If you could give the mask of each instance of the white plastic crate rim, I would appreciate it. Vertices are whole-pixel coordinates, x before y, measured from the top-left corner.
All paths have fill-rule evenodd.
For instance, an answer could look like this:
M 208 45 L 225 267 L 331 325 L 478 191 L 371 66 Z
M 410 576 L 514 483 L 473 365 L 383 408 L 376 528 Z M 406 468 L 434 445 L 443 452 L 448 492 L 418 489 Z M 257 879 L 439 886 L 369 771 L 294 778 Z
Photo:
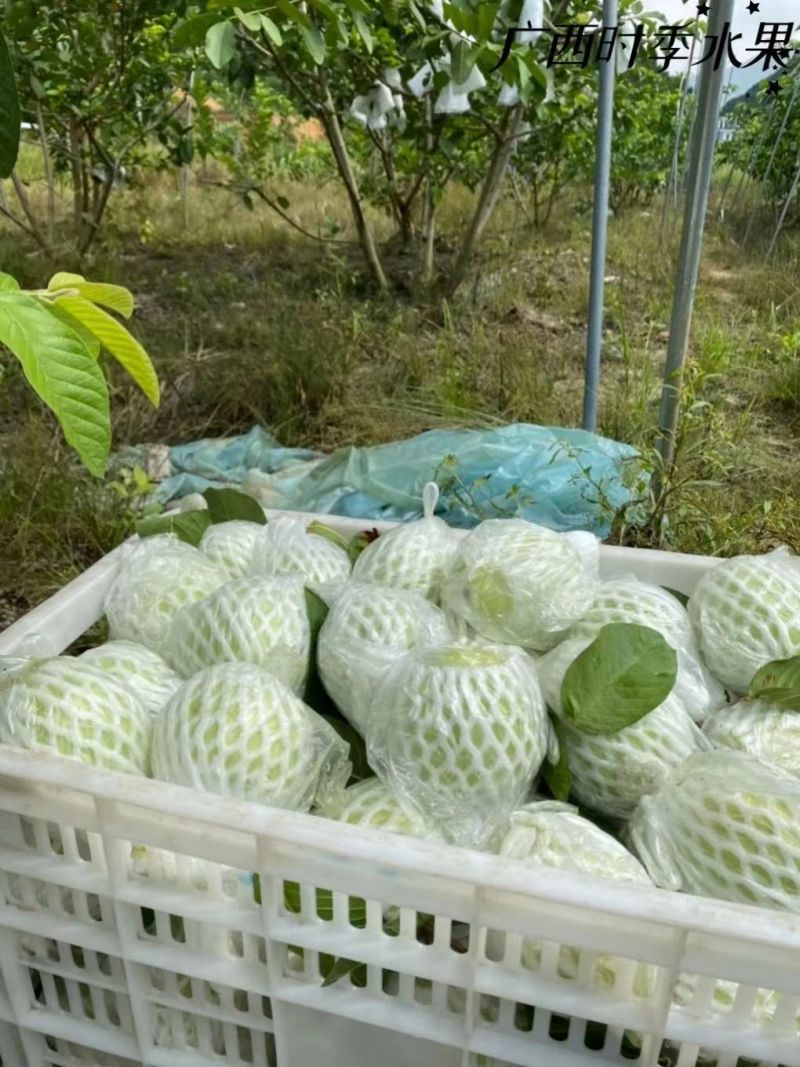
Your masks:
M 508 860 L 340 824 L 0 746 L 0 1054 L 4 1067 L 199 1067 L 219 1063 L 258 1067 L 585 1067 L 602 1064 L 800 1067 L 800 917 L 591 879 Z M 36 653 L 59 653 L 96 620 L 116 563 L 114 552 L 0 636 L 0 656 L 22 651 L 37 634 Z M 632 574 L 687 593 L 715 560 L 603 547 L 600 566 L 605 576 Z M 321 968 L 332 956 L 354 962 L 351 972 L 324 986 Z M 323 516 L 324 521 L 348 535 L 365 524 Z

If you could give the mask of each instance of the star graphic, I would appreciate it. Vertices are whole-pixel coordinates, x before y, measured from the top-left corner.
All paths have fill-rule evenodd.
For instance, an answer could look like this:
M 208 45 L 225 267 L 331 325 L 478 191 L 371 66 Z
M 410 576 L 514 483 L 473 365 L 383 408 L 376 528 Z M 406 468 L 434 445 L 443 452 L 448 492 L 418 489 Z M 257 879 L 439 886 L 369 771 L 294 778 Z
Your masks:
M 701 0 L 697 5 L 697 10 L 698 16 L 703 15 L 709 15 L 709 5 L 702 0 Z
M 747 5 L 747 9 L 750 14 L 752 14 L 760 11 L 760 4 L 754 0 L 750 0 L 750 1 Z
M 766 95 L 778 96 L 781 91 L 783 91 L 783 87 L 782 87 L 777 79 L 770 81 L 766 89 Z

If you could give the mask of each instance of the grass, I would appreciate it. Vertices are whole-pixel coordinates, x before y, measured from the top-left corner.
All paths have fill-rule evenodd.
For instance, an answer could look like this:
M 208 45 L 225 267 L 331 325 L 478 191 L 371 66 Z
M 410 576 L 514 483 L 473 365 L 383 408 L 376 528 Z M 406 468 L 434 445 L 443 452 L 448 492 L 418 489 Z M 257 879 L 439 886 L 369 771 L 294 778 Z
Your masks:
M 115 445 L 183 441 L 207 435 L 233 434 L 261 422 L 287 444 L 330 450 L 342 445 L 384 442 L 437 425 L 483 425 L 513 420 L 575 426 L 581 417 L 590 216 L 565 204 L 544 230 L 523 225 L 512 199 L 502 205 L 483 245 L 473 278 L 453 306 L 414 304 L 403 285 L 391 298 L 377 298 L 365 290 L 360 261 L 351 243 L 318 243 L 291 232 L 265 209 L 250 211 L 221 189 L 192 187 L 188 230 L 183 230 L 176 185 L 164 176 L 115 195 L 103 244 L 82 267 L 84 274 L 130 285 L 137 297 L 136 330 L 154 357 L 163 385 L 163 405 L 155 412 L 111 367 Z M 789 238 L 769 265 L 743 251 L 713 224 L 706 243 L 687 376 L 678 468 L 668 503 L 665 548 L 728 554 L 788 543 L 800 550 L 800 468 L 796 460 L 800 421 L 800 287 L 797 268 L 800 243 Z M 117 476 L 97 484 L 79 470 L 48 415 L 42 412 L 13 361 L 4 361 L 0 408 L 0 626 L 31 606 L 120 540 L 132 522 L 132 502 Z M 679 231 L 667 242 L 660 235 L 660 205 L 648 209 L 619 213 L 611 224 L 600 432 L 650 450 L 654 439 Z M 344 206 L 335 188 L 286 188 L 294 212 L 308 228 L 350 238 Z M 67 252 L 51 262 L 8 229 L 0 229 L 0 266 L 28 285 L 40 285 L 53 270 L 78 267 Z M 458 190 L 444 205 L 441 246 L 451 245 L 469 209 L 469 194 Z M 400 277 L 413 264 L 398 250 L 392 268 Z M 653 543 L 646 530 L 626 534 L 635 543 Z M 376 219 L 382 239 L 390 237 L 388 224 Z

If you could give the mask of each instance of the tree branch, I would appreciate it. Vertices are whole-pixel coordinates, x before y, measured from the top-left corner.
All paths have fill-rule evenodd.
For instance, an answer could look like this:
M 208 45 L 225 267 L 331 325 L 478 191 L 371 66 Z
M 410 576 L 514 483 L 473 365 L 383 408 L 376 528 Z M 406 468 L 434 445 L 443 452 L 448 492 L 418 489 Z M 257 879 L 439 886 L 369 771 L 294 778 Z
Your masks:
M 242 191 L 248 193 L 254 193 L 289 225 L 304 236 L 323 243 L 358 246 L 359 242 L 345 239 L 324 237 L 313 233 L 294 220 L 282 209 L 278 203 L 274 200 L 259 187 L 247 185 Z M 202 178 L 198 178 L 198 184 L 225 189 L 232 192 L 238 192 L 237 187 L 229 183 L 217 180 Z

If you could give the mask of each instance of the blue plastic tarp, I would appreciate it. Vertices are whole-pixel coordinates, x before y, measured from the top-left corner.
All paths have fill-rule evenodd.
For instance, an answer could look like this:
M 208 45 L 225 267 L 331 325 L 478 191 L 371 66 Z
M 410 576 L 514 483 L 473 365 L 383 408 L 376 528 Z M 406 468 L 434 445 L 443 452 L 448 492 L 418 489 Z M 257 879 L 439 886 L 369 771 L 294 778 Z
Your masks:
M 270 507 L 335 514 L 367 519 L 409 520 L 420 516 L 422 487 L 430 480 L 440 484 L 439 514 L 454 526 L 470 527 L 485 517 L 519 516 L 558 531 L 582 529 L 607 537 L 615 514 L 641 496 L 648 481 L 635 448 L 583 431 L 519 423 L 486 430 L 431 430 L 409 439 L 371 447 L 348 447 L 324 457 L 308 449 L 286 449 L 258 426 L 242 437 L 206 440 L 171 448 L 170 456 L 175 474 L 158 488 L 162 501 L 202 490 L 209 485 L 242 485 L 259 494 L 253 471 L 263 473 Z

